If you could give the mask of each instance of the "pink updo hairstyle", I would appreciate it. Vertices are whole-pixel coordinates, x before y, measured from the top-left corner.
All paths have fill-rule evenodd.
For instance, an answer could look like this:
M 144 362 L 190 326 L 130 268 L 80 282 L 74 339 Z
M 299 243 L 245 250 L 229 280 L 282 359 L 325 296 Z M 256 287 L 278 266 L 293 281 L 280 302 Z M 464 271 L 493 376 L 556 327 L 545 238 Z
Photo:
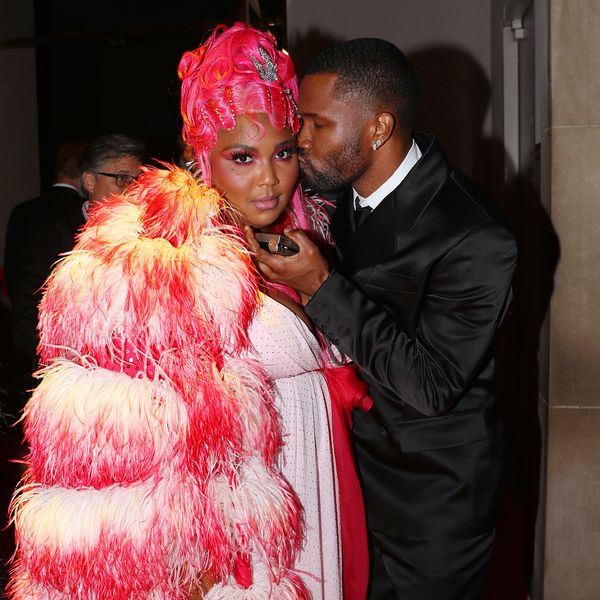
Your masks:
M 180 60 L 178 74 L 182 82 L 181 95 L 181 106 L 184 139 L 192 146 L 203 180 L 210 186 L 212 181 L 209 157 L 217 139 L 217 132 L 222 128 L 230 130 L 236 126 L 236 116 L 265 113 L 276 130 L 288 126 L 295 135 L 299 130 L 300 124 L 297 112 L 298 83 L 293 63 L 289 56 L 276 48 L 276 41 L 273 35 L 241 23 L 236 23 L 228 28 L 223 25 L 216 27 L 206 41 L 195 50 L 186 52 Z M 299 184 L 292 197 L 291 208 L 293 224 L 304 229 L 308 228 L 302 193 Z M 259 70 L 268 67 L 267 63 L 276 65 L 276 73 L 261 77 Z

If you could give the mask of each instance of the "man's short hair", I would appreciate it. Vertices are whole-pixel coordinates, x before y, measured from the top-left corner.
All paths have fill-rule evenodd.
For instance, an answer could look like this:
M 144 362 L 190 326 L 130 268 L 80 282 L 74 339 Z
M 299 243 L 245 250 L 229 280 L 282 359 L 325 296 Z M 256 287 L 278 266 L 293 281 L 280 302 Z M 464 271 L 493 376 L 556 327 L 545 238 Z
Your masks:
M 146 159 L 146 148 L 142 141 L 121 134 L 109 134 L 94 139 L 89 145 L 87 150 L 82 158 L 80 166 L 80 173 L 91 172 L 95 174 L 102 170 L 103 166 L 107 161 L 127 157 L 132 157 L 136 159 L 141 163 L 144 163 Z
M 340 98 L 349 98 L 376 110 L 390 110 L 395 114 L 401 127 L 407 129 L 411 128 L 418 98 L 418 78 L 415 70 L 403 53 L 393 44 L 385 40 L 374 38 L 359 38 L 327 48 L 316 56 L 305 69 L 303 75 L 312 75 L 330 73 L 339 75 L 335 87 L 336 92 Z
M 71 141 L 61 144 L 57 151 L 55 165 L 55 174 L 57 180 L 62 180 L 66 178 L 76 180 L 79 178 L 80 170 L 80 163 L 83 155 L 87 149 L 88 145 L 84 142 Z

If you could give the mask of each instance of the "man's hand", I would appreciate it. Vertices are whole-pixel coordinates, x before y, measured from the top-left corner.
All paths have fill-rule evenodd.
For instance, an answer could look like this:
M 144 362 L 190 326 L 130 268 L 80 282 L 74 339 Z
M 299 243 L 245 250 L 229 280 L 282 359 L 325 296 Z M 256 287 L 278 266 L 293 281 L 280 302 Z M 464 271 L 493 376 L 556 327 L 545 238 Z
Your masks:
M 251 249 L 255 254 L 256 260 L 260 269 L 269 280 L 275 283 L 280 283 L 288 286 L 300 293 L 305 301 L 315 293 L 329 275 L 329 269 L 326 261 L 316 246 L 302 230 L 289 230 L 284 233 L 299 245 L 300 250 L 297 254 L 290 256 L 282 256 L 270 253 L 260 247 L 254 236 L 253 230 L 249 227 L 245 227 L 245 234 Z

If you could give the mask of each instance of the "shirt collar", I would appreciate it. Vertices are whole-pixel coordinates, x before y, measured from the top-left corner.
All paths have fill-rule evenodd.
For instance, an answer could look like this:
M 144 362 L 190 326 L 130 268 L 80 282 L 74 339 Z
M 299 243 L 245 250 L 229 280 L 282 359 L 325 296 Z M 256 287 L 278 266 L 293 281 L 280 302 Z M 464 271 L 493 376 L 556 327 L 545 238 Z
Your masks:
M 54 187 L 58 187 L 71 189 L 75 191 L 80 195 L 80 192 L 78 188 L 70 184 L 64 183 L 55 183 L 51 186 Z
M 410 148 L 404 159 L 392 175 L 378 188 L 370 195 L 366 198 L 360 198 L 359 203 L 361 207 L 369 207 L 373 210 L 395 189 L 396 189 L 421 157 L 422 153 L 414 139 Z M 356 199 L 359 195 L 353 187 L 353 196 L 354 206 L 356 206 Z

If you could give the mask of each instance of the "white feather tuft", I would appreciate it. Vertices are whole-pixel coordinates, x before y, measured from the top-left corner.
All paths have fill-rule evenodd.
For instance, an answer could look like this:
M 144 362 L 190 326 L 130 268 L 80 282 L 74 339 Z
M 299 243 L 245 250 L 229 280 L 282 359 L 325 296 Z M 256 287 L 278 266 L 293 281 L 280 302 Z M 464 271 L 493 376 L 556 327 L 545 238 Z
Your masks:
M 205 600 L 308 600 L 310 596 L 298 578 L 283 577 L 277 580 L 273 580 L 273 573 L 268 570 L 264 561 L 260 559 L 252 561 L 252 569 L 253 581 L 251 586 L 246 589 L 237 584 L 233 579 L 216 584 L 205 596 Z M 258 558 L 254 554 L 253 559 Z
M 273 473 L 268 471 L 262 462 L 256 458 L 251 458 L 239 467 L 237 480 L 234 486 L 222 476 L 216 476 L 208 483 L 207 492 L 219 513 L 223 515 L 223 522 L 231 524 L 231 534 L 234 538 L 243 531 L 253 537 L 252 533 L 259 532 L 262 539 L 268 539 L 282 537 L 278 533 L 286 530 L 290 524 L 290 518 L 297 515 L 290 515 L 293 504 L 291 493 Z M 285 542 L 285 537 L 279 541 Z
M 151 381 L 143 377 L 133 378 L 125 374 L 96 367 L 82 365 L 58 359 L 54 364 L 41 372 L 42 379 L 25 408 L 26 433 L 31 449 L 31 464 L 42 483 L 68 483 L 72 485 L 95 485 L 139 480 L 171 461 L 183 450 L 188 426 L 186 406 L 175 391 L 163 380 Z

